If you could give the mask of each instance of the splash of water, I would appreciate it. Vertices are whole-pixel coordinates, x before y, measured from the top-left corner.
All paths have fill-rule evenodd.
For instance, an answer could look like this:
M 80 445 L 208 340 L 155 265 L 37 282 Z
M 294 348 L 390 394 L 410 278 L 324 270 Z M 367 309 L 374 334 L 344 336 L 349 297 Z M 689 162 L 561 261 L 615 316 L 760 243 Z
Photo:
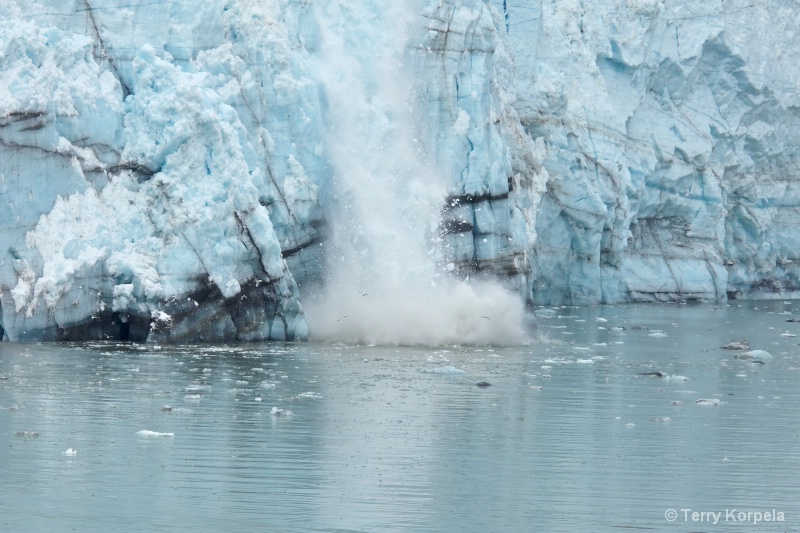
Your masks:
M 326 98 L 329 129 L 327 147 L 333 169 L 333 240 L 327 270 L 330 276 L 322 296 L 309 299 L 305 306 L 312 339 L 374 344 L 515 344 L 525 341 L 523 324 L 524 308 L 519 298 L 491 283 L 469 284 L 450 279 L 441 265 L 438 231 L 440 212 L 448 190 L 441 175 L 427 157 L 424 147 L 415 134 L 415 112 L 406 60 L 410 29 L 419 11 L 411 0 L 329 0 L 316 7 L 322 36 L 319 70 Z

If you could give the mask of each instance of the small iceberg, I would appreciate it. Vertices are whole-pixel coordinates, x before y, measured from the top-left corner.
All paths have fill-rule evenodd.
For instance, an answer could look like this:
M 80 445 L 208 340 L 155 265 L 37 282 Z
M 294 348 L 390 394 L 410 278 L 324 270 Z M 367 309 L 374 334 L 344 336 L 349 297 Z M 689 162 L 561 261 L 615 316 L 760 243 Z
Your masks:
M 699 399 L 695 401 L 695 405 L 704 406 L 717 406 L 721 405 L 722 402 L 718 399 Z
M 422 372 L 426 373 L 447 374 L 466 374 L 467 372 L 452 366 L 441 366 L 443 367 L 438 367 L 422 369 Z
M 77 456 L 78 451 L 72 448 L 70 448 L 63 452 L 62 451 L 62 455 L 69 456 Z
M 767 360 L 771 360 L 773 356 L 768 352 L 764 350 L 751 350 L 746 352 L 736 354 L 734 358 L 741 360 L 758 360 L 762 361 Z
M 749 342 L 746 340 L 740 340 L 738 341 L 733 341 L 720 347 L 721 349 L 734 350 L 749 350 Z
M 174 437 L 174 433 L 170 432 L 158 432 L 147 430 L 140 430 L 135 434 L 145 437 Z

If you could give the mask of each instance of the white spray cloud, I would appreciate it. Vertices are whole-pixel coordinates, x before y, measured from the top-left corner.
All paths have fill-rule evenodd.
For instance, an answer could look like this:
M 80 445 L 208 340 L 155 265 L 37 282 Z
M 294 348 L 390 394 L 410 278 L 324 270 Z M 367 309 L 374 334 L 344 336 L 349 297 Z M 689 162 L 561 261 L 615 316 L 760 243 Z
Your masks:
M 525 341 L 523 324 L 524 310 L 520 298 L 491 283 L 469 285 L 450 278 L 436 265 L 440 256 L 437 231 L 440 213 L 448 189 L 415 133 L 411 77 L 405 68 L 409 27 L 417 12 L 408 0 L 388 3 L 376 0 L 330 0 L 317 7 L 322 36 L 319 67 L 326 97 L 329 129 L 326 147 L 333 167 L 333 237 L 327 270 L 331 274 L 322 297 L 308 299 L 305 306 L 312 339 L 364 343 L 393 344 L 515 344 Z

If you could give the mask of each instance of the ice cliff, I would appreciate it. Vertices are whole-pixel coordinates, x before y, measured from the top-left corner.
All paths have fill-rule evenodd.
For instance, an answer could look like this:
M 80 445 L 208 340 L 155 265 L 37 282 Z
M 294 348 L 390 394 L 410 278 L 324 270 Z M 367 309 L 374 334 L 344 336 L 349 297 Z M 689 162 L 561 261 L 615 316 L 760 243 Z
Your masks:
M 401 194 L 388 191 L 372 222 L 361 217 L 349 238 L 356 249 L 369 233 L 380 236 L 380 213 L 405 215 L 412 235 L 419 235 L 437 273 L 462 279 L 493 278 L 534 304 L 583 304 L 790 295 L 799 290 L 800 210 L 797 170 L 800 109 L 797 105 L 800 11 L 778 1 L 725 0 L 715 4 L 645 0 L 410 0 L 388 4 L 383 0 L 143 1 L 87 0 L 69 2 L 0 0 L 0 306 L 3 337 L 12 341 L 104 338 L 179 342 L 307 338 L 302 292 L 326 279 L 341 250 L 342 206 L 355 209 L 380 191 L 361 194 L 358 181 L 399 180 Z M 385 243 L 341 258 L 368 273 L 370 252 L 417 261 L 403 239 L 392 233 Z M 437 202 L 435 222 L 418 216 L 420 206 Z M 392 176 L 380 176 L 383 161 Z

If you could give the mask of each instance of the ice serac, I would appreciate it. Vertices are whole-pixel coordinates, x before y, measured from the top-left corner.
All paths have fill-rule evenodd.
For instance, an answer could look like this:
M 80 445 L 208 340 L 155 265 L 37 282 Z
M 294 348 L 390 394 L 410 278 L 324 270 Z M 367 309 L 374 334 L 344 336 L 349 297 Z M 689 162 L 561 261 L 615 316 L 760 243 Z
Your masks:
M 445 203 L 441 224 L 445 256 L 454 266 L 455 274 L 466 278 L 475 275 L 500 279 L 509 287 L 524 293 L 529 283 L 529 252 L 536 240 L 535 215 L 548 175 L 542 164 L 545 149 L 542 140 L 534 141 L 524 130 L 515 108 L 516 98 L 513 75 L 514 66 L 505 42 L 505 34 L 496 10 L 483 1 L 445 1 L 431 3 L 422 13 L 422 25 L 415 54 L 416 64 L 416 94 L 431 126 L 422 130 L 428 152 L 432 153 L 448 180 L 450 191 Z
M 304 73 L 305 39 L 304 5 L 282 7 L 277 1 L 257 6 L 224 2 L 124 2 L 85 0 L 81 2 L 1 2 L 5 18 L 0 24 L 4 74 L 0 80 L 0 171 L 3 231 L 0 237 L 3 335 L 10 340 L 106 338 L 161 341 L 306 339 L 307 330 L 296 282 L 286 262 L 302 277 L 318 276 L 316 243 L 323 228 L 314 181 L 325 177 L 319 153 L 320 132 L 316 87 Z

